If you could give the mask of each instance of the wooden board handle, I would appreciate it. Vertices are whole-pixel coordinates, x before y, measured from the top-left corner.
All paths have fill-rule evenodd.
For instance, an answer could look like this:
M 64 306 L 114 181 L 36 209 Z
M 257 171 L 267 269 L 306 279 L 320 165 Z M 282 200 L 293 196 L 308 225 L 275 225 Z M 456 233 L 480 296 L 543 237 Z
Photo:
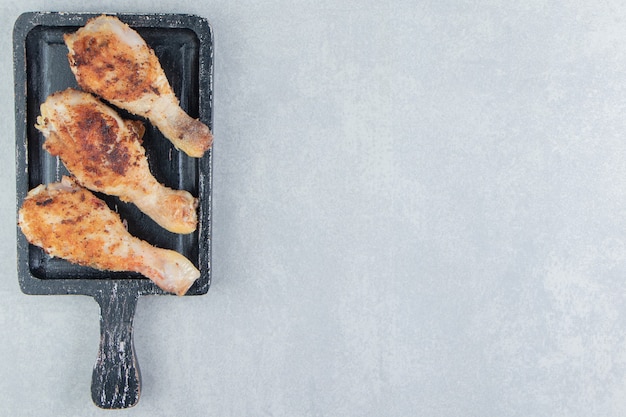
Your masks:
M 117 409 L 133 407 L 138 401 L 140 394 L 140 373 L 135 354 L 132 332 L 133 328 L 133 320 L 138 298 L 138 294 L 131 294 L 117 291 L 117 286 L 115 285 L 112 292 L 105 294 L 99 293 L 94 297 L 100 306 L 100 343 L 97 359 L 93 369 L 91 390 L 93 402 L 98 406 L 105 409 Z

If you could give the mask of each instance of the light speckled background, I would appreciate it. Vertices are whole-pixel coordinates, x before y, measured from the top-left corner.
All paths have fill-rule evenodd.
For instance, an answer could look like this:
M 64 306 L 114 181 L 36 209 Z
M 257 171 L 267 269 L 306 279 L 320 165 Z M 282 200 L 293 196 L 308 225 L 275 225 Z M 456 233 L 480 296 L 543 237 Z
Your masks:
M 152 297 L 140 299 L 135 322 L 135 341 L 143 378 L 143 395 L 137 407 L 115 415 L 142 416 L 624 416 L 626 412 L 626 8 L 621 2 L 555 1 L 320 1 L 99 1 L 97 5 L 73 1 L 3 0 L 0 7 L 0 117 L 1 209 L 0 269 L 0 414 L 16 416 L 108 416 L 91 404 L 89 386 L 99 336 L 97 304 L 87 297 L 22 295 L 15 273 L 14 129 L 11 36 L 13 23 L 21 12 L 33 10 L 168 12 L 196 13 L 209 19 L 215 33 L 214 282 L 208 295 L 194 298 Z

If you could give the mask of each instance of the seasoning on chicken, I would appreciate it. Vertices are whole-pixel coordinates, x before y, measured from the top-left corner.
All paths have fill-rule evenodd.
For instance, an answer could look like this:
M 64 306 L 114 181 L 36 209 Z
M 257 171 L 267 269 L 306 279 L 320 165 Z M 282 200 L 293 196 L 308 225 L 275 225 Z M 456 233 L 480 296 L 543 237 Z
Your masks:
M 43 146 L 51 155 L 59 156 L 65 166 L 76 178 L 81 185 L 92 190 L 119 197 L 122 201 L 131 202 L 160 225 L 171 232 L 185 234 L 193 232 L 197 226 L 197 210 L 198 200 L 185 190 L 174 190 L 159 183 L 151 173 L 141 140 L 144 130 L 142 122 L 124 120 L 112 109 L 90 94 L 72 89 L 51 94 L 41 106 L 41 114 L 38 118 L 36 128 L 42 132 L 46 139 Z
M 61 182 L 36 187 L 28 193 L 18 214 L 18 224 L 29 242 L 42 248 L 47 253 L 74 263 L 102 270 L 138 272 L 154 281 L 163 290 L 183 296 L 200 275 L 197 268 L 184 256 L 174 251 L 155 247 L 129 234 L 122 223 L 118 214 L 114 212 L 101 200 L 68 177 L 63 177 Z
M 212 135 L 208 127 L 200 121 L 189 116 L 181 107 L 154 52 L 145 42 L 138 33 L 114 16 L 101 15 L 88 21 L 86 25 L 73 34 L 65 35 L 64 39 L 69 51 L 68 57 L 71 69 L 81 87 L 96 94 L 118 107 L 148 119 L 179 149 L 193 157 L 201 157 L 212 144 Z

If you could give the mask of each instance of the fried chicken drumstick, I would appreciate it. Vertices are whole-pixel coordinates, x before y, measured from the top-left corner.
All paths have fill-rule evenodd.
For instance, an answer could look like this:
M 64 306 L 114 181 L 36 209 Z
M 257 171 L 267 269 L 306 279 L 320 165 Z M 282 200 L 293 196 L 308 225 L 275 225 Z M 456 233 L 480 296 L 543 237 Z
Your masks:
M 148 119 L 179 149 L 193 157 L 201 157 L 212 144 L 212 135 L 208 127 L 198 120 L 190 117 L 181 107 L 154 52 L 145 42 L 138 33 L 115 17 L 102 15 L 88 21 L 86 25 L 73 34 L 65 35 L 64 39 L 69 51 L 68 57 L 71 69 L 81 88 L 94 93 L 118 107 Z
M 66 167 L 77 179 L 80 184 L 94 191 L 116 196 L 124 201 L 131 202 L 160 225 L 171 232 L 184 234 L 193 232 L 197 226 L 197 199 L 185 190 L 174 190 L 159 183 L 151 174 L 145 152 L 140 140 L 144 130 L 142 122 L 124 120 L 112 109 L 90 94 L 72 89 L 51 94 L 41 106 L 41 114 L 38 118 L 36 128 L 42 132 L 46 138 L 44 148 L 53 155 L 59 156 Z
M 116 213 L 109 209 L 106 203 L 79 185 L 72 178 L 64 177 L 61 182 L 36 187 L 28 193 L 19 211 L 18 224 L 29 242 L 44 249 L 45 253 L 79 264 L 102 270 L 138 272 L 154 281 L 163 290 L 183 296 L 200 274 L 196 267 L 182 255 L 174 251 L 155 247 L 129 234 Z

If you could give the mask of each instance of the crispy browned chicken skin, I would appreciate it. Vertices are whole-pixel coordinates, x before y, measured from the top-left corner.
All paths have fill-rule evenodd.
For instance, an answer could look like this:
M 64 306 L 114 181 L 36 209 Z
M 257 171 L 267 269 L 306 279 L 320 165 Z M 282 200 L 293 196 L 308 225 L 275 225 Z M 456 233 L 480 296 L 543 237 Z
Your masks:
M 183 295 L 200 275 L 196 267 L 182 255 L 174 251 L 155 247 L 146 242 L 132 236 L 127 232 L 118 215 L 92 193 L 78 185 L 72 178 L 64 177 L 60 183 L 38 186 L 29 192 L 19 211 L 18 224 L 29 242 L 44 249 L 46 253 L 72 262 L 102 270 L 138 272 L 151 279 L 163 290 Z
M 65 35 L 65 42 L 69 50 L 68 56 L 71 69 L 75 75 L 78 83 L 83 89 L 93 92 L 109 102 L 134 114 L 147 118 L 179 149 L 193 157 L 201 157 L 212 144 L 212 135 L 208 127 L 198 120 L 192 118 L 182 110 L 177 99 L 153 50 L 149 48 L 138 33 L 115 17 L 102 15 L 88 21 L 86 25 L 73 34 Z
M 198 202 L 189 192 L 182 190 L 174 190 L 159 183 L 151 174 L 145 152 L 140 140 L 144 130 L 142 122 L 124 120 L 112 109 L 90 94 L 72 89 L 51 94 L 41 106 L 41 114 L 38 118 L 36 127 L 47 137 L 43 147 L 53 155 L 60 157 L 66 167 L 77 179 L 80 184 L 94 191 L 116 196 L 125 201 L 134 203 L 137 207 L 163 227 L 171 232 L 184 234 L 193 232 L 197 226 L 197 215 L 196 210 Z

